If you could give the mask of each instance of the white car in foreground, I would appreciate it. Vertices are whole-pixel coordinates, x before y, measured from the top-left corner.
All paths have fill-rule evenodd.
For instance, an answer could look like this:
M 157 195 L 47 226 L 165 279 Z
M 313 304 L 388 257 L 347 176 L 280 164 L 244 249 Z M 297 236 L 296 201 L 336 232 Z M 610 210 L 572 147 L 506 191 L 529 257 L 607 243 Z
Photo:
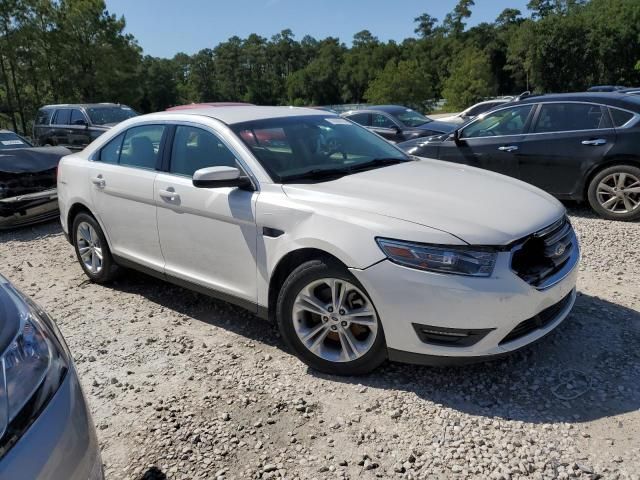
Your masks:
M 412 158 L 365 128 L 327 112 L 300 108 L 242 106 L 150 114 L 122 122 L 82 151 L 63 158 L 58 169 L 58 190 L 62 225 L 88 278 L 97 282 L 109 282 L 120 267 L 131 267 L 242 306 L 259 315 L 276 321 L 287 344 L 302 360 L 315 369 L 338 374 L 362 374 L 375 368 L 386 359 L 433 364 L 477 361 L 509 353 L 545 336 L 565 318 L 574 304 L 579 247 L 562 205 L 547 193 L 516 180 L 463 165 Z

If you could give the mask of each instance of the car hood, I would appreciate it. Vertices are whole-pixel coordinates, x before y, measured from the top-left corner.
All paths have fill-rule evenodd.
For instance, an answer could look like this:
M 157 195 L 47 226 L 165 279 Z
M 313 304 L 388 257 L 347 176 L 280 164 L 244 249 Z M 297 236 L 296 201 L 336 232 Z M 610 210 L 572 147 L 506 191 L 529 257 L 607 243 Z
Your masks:
M 451 233 L 469 244 L 482 245 L 507 245 L 549 225 L 560 218 L 565 212 L 564 207 L 553 197 L 537 188 L 506 176 L 472 167 L 428 159 L 423 159 L 344 176 L 332 181 L 309 184 L 286 184 L 282 186 L 286 195 L 295 200 L 343 209 L 348 208 L 411 222 Z

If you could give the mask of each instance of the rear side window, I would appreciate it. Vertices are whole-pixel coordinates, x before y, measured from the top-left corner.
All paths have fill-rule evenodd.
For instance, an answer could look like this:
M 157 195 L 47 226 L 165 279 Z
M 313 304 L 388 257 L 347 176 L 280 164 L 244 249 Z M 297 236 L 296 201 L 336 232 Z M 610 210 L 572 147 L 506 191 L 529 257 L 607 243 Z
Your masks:
M 59 109 L 61 110 L 57 110 L 53 121 L 53 124 L 58 125 L 69 125 L 70 123 L 70 118 L 71 110 L 67 109 Z
M 222 166 L 237 167 L 235 156 L 218 137 L 211 133 L 202 129 L 188 126 L 177 126 L 173 143 L 170 172 L 181 175 L 192 176 L 195 171 L 207 167 Z
M 126 130 L 118 162 L 122 165 L 154 170 L 156 166 L 160 144 L 165 128 L 163 125 L 144 125 Z
M 50 121 L 51 117 L 52 110 L 44 109 L 42 109 L 38 111 L 38 112 L 35 123 L 37 125 L 48 125 Z
M 614 127 L 621 127 L 631 120 L 634 115 L 633 113 L 615 108 L 609 107 L 610 112 L 613 120 Z
M 551 103 L 542 105 L 533 132 L 540 133 L 587 130 L 606 128 L 610 126 L 602 108 L 598 105 L 575 103 Z
M 73 109 L 71 112 L 70 124 L 73 125 L 86 125 L 86 120 L 84 116 L 81 111 L 77 109 Z
M 113 139 L 103 147 L 100 153 L 98 160 L 105 163 L 114 164 L 118 164 L 122 145 L 124 137 L 124 132 Z
M 370 114 L 366 113 L 357 113 L 347 117 L 348 119 L 353 121 L 363 126 L 371 126 Z

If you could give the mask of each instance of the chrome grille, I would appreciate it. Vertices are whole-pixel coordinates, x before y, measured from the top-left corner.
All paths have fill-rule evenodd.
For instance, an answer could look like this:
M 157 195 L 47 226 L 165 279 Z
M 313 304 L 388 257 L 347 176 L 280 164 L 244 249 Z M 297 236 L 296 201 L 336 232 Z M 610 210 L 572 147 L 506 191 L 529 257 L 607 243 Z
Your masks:
M 538 288 L 543 287 L 548 279 L 560 271 L 566 266 L 573 254 L 578 248 L 577 241 L 572 227 L 567 218 L 563 218 L 542 230 L 537 232 L 525 239 L 514 248 L 511 265 L 512 269 L 517 275 L 528 283 Z

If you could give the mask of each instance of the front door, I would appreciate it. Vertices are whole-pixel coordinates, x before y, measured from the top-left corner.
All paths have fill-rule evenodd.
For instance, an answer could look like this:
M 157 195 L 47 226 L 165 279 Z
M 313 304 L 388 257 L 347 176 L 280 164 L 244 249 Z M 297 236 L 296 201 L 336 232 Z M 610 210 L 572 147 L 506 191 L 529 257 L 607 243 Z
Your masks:
M 155 182 L 155 200 L 158 206 L 157 214 L 160 242 L 166 263 L 165 270 L 167 275 L 216 291 L 236 301 L 246 302 L 248 307 L 257 303 L 257 265 L 256 261 L 257 231 L 255 211 L 258 192 L 229 187 L 213 188 L 196 188 L 192 182 L 193 173 L 198 169 L 214 166 L 238 166 L 235 155 L 218 136 L 211 131 L 188 125 L 178 125 L 175 130 L 168 172 L 159 173 Z
M 473 122 L 461 130 L 456 147 L 450 146 L 441 148 L 439 156 L 442 160 L 465 164 L 493 171 L 513 177 L 518 177 L 518 156 L 534 105 L 528 104 L 499 110 Z
M 162 152 L 162 141 L 167 127 L 163 125 L 143 125 L 131 128 L 118 136 L 105 145 L 91 164 L 88 181 L 91 185 L 95 212 L 105 230 L 114 254 L 161 272 L 164 267 L 164 260 L 160 248 L 156 217 L 156 204 L 154 198 L 154 184 L 157 174 L 156 168 Z
M 386 139 L 396 143 L 405 140 L 405 138 L 400 127 L 389 117 L 380 113 L 372 113 L 372 120 L 370 129 L 376 133 L 377 133 Z

